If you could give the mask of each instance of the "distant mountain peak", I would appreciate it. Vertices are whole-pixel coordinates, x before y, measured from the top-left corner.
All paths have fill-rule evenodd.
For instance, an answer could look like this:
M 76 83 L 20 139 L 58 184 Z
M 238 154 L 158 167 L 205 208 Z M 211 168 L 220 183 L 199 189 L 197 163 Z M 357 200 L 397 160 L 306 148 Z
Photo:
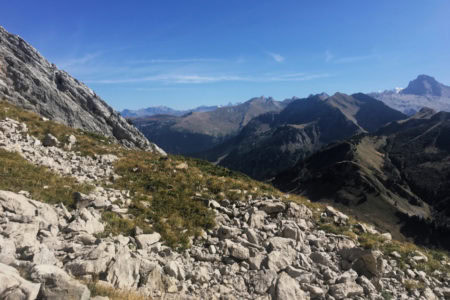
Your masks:
M 317 98 L 321 100 L 325 100 L 330 97 L 327 93 L 323 92 L 322 93 L 316 94 L 311 94 L 307 97 L 310 98 Z M 296 99 L 301 99 L 299 98 L 298 98 Z
M 443 89 L 450 89 L 450 87 L 446 87 L 446 86 L 438 82 L 435 78 L 428 75 L 423 74 L 418 76 L 415 80 L 410 81 L 407 87 L 399 92 L 402 94 L 409 94 L 423 96 L 435 96 L 439 97 L 443 95 Z

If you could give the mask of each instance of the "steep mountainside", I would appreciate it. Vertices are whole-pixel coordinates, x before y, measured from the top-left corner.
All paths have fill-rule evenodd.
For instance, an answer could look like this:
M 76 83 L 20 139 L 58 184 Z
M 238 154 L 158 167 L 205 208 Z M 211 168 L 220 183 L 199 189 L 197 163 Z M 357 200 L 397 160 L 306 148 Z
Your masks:
M 406 120 L 394 122 L 370 135 L 361 135 L 346 141 L 331 145 L 299 163 L 291 169 L 279 175 L 274 181 L 275 185 L 286 191 L 300 193 L 309 197 L 315 201 L 328 201 L 340 204 L 342 208 L 346 209 L 364 220 L 373 222 L 396 234 L 397 238 L 403 235 L 415 238 L 417 242 L 431 243 L 450 248 L 450 241 L 446 238 L 450 233 L 450 158 L 450 113 L 442 112 L 436 113 L 429 109 L 423 109 L 420 113 Z
M 438 82 L 435 78 L 425 75 L 419 75 L 416 79 L 411 81 L 405 89 L 398 90 L 386 91 L 379 93 L 370 93 L 371 96 L 384 102 L 391 107 L 410 115 L 412 115 L 424 107 L 428 107 L 440 111 L 450 111 L 450 87 Z
M 99 133 L 113 138 L 127 146 L 160 151 L 160 149 L 148 141 L 135 127 L 131 125 L 85 85 L 65 72 L 57 69 L 55 65 L 50 63 L 31 46 L 18 36 L 9 33 L 0 25 L 0 100 L 4 99 L 28 110 L 34 111 L 45 117 L 73 127 Z
M 257 179 L 269 179 L 285 169 L 294 166 L 296 162 L 317 150 L 330 142 L 347 138 L 358 133 L 374 131 L 388 122 L 405 118 L 403 114 L 388 107 L 381 102 L 363 94 L 348 95 L 337 93 L 331 97 L 325 94 L 317 95 L 304 99 L 300 99 L 292 102 L 281 112 L 262 115 L 254 119 L 233 139 L 216 147 L 212 150 L 197 155 L 212 161 L 217 161 L 220 165 L 243 172 Z
M 223 142 L 237 134 L 250 120 L 262 114 L 269 112 L 276 112 L 282 110 L 287 104 L 289 100 L 282 102 L 276 101 L 271 98 L 259 97 L 261 98 L 254 98 L 244 103 L 234 106 L 222 107 L 212 111 L 206 112 L 192 112 L 181 117 L 168 116 L 162 115 L 150 117 L 132 119 L 132 121 L 143 133 L 147 137 L 156 143 L 169 153 L 178 154 L 190 154 L 211 149 L 216 145 Z
M 151 107 L 135 110 L 125 109 L 120 112 L 121 115 L 126 118 L 134 118 L 141 117 L 139 118 L 146 117 L 156 115 L 164 115 L 181 116 L 187 114 L 191 112 L 205 112 L 215 110 L 219 108 L 219 106 L 200 106 L 192 109 L 186 110 L 176 110 L 166 106 L 157 106 L 155 107 Z

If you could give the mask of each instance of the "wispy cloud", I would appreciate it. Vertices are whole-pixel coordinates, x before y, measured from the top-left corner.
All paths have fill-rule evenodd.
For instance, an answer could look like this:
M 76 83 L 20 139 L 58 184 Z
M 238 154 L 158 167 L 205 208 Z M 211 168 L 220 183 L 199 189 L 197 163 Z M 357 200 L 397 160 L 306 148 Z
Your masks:
M 275 61 L 279 63 L 283 62 L 285 59 L 285 57 L 284 57 L 279 54 L 271 52 L 267 52 L 267 56 L 268 55 Z
M 328 62 L 332 61 L 334 59 L 334 55 L 328 50 L 326 50 L 325 55 L 325 61 Z
M 134 60 L 129 62 L 129 63 L 134 64 L 155 64 L 174 63 L 190 63 L 211 62 L 215 62 L 222 61 L 222 59 L 214 58 L 183 58 L 179 59 L 152 59 Z
M 63 60 L 58 63 L 56 63 L 59 68 L 66 68 L 75 66 L 80 65 L 84 65 L 93 60 L 101 55 L 101 52 L 97 52 L 93 53 L 89 53 L 83 56 L 74 58 L 70 58 L 65 60 Z
M 132 83 L 155 82 L 160 82 L 170 84 L 196 84 L 207 83 L 239 81 L 246 82 L 270 82 L 293 81 L 303 81 L 329 77 L 329 74 L 314 74 L 292 73 L 290 74 L 283 74 L 267 76 L 249 76 L 227 75 L 208 75 L 186 74 L 164 74 L 149 76 L 124 79 L 113 79 L 90 81 L 90 83 L 103 84 L 121 84 Z
M 336 57 L 331 51 L 327 50 L 325 52 L 325 62 L 330 63 L 340 64 L 353 63 L 368 60 L 376 59 L 380 57 L 379 55 L 375 54 L 364 55 L 354 56 L 340 57 Z
M 340 64 L 347 63 L 352 63 L 357 62 L 374 59 L 379 58 L 379 56 L 374 54 L 372 54 L 370 55 L 356 56 L 342 57 L 334 60 L 334 63 Z

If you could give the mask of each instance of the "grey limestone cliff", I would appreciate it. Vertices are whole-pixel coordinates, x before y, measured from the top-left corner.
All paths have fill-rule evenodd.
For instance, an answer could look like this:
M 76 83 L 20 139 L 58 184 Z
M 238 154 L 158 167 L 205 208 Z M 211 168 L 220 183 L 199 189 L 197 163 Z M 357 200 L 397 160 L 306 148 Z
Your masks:
M 99 133 L 110 137 L 124 145 L 131 148 L 138 148 L 156 151 L 164 153 L 161 149 L 147 140 L 134 126 L 130 124 L 87 86 L 71 76 L 67 72 L 60 70 L 53 64 L 47 61 L 38 51 L 17 35 L 10 34 L 0 25 L 0 100 L 6 100 L 25 109 L 33 111 L 45 117 L 70 126 L 76 128 Z

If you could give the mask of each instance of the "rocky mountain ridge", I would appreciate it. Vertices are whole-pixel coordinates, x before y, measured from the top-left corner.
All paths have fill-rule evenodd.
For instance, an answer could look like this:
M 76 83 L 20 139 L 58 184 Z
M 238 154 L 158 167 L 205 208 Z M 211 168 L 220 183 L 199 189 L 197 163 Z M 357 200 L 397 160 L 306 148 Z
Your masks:
M 121 115 L 126 118 L 136 118 L 149 117 L 155 115 L 162 115 L 181 116 L 193 112 L 206 112 L 218 109 L 218 108 L 222 106 L 201 106 L 186 110 L 178 110 L 165 106 L 154 106 L 156 107 L 151 107 L 134 110 L 129 109 L 125 109 L 120 112 Z
M 131 125 L 88 87 L 64 71 L 58 69 L 55 65 L 48 62 L 38 51 L 17 35 L 10 34 L 0 25 L 0 100 L 6 100 L 28 110 L 33 111 L 47 118 L 73 127 L 108 136 L 128 147 L 134 147 L 161 152 L 161 149 L 147 140 L 135 127 Z
M 361 219 L 378 224 L 398 237 L 405 236 L 412 237 L 419 243 L 428 243 L 450 248 L 450 245 L 444 237 L 450 233 L 450 222 L 448 210 L 447 182 L 450 168 L 449 163 L 450 149 L 447 142 L 450 138 L 450 113 L 443 112 L 437 113 L 429 109 L 424 109 L 408 119 L 391 123 L 372 134 L 359 136 L 333 144 L 314 154 L 291 169 L 286 171 L 275 179 L 275 184 L 283 190 L 303 194 L 315 201 L 330 201 L 338 204 L 342 209 L 355 212 Z
M 356 222 L 331 207 L 322 208 L 306 201 L 302 203 L 271 196 L 260 196 L 242 201 L 222 198 L 202 200 L 214 214 L 216 226 L 203 232 L 192 240 L 192 247 L 178 252 L 169 247 L 159 232 L 145 233 L 138 227 L 133 228 L 133 234 L 101 234 L 110 226 L 104 218 L 105 213 L 114 214 L 120 219 L 132 218 L 131 211 L 136 209 L 131 191 L 102 187 L 102 181 L 120 180 L 115 162 L 121 157 L 107 153 L 90 158 L 73 151 L 80 141 L 75 137 L 62 141 L 48 135 L 41 140 L 29 134 L 29 125 L 10 118 L 3 118 L 0 124 L 0 150 L 18 154 L 31 164 L 44 167 L 56 174 L 73 176 L 78 182 L 94 184 L 95 188 L 86 194 L 74 193 L 74 206 L 69 208 L 60 203 L 48 204 L 33 200 L 28 191 L 0 191 L 0 297 L 7 299 L 106 299 L 96 295 L 101 291 L 110 291 L 102 296 L 114 298 L 115 290 L 125 290 L 157 299 L 373 299 L 392 297 L 400 299 L 447 299 L 450 295 L 449 259 L 444 256 L 436 256 L 430 252 L 399 244 L 391 239 L 389 234 L 382 235 L 370 226 Z M 332 233 L 328 228 L 353 231 L 350 235 Z M 378 243 L 384 253 L 366 242 L 369 237 Z M 172 172 L 192 168 L 185 163 L 180 163 Z M 132 172 L 139 174 L 139 168 L 134 166 Z M 433 260 L 432 268 L 427 264 Z M 161 157 L 162 161 L 172 158 Z
M 373 131 L 389 122 L 407 117 L 403 114 L 390 108 L 379 101 L 363 94 L 347 95 L 340 93 L 331 96 L 324 94 L 315 95 L 305 99 L 298 99 L 293 101 L 280 112 L 265 114 L 255 118 L 248 123 L 236 137 L 204 153 L 199 153 L 198 157 L 204 158 L 234 170 L 240 171 L 254 178 L 261 179 L 268 179 L 282 171 L 295 165 L 297 161 L 306 157 L 331 142 L 347 138 L 358 133 Z
M 414 80 L 410 81 L 407 87 L 403 89 L 391 90 L 368 94 L 371 96 L 384 102 L 389 106 L 402 112 L 408 115 L 413 115 L 425 107 L 431 108 L 437 111 L 450 111 L 450 87 L 439 82 L 433 77 L 426 75 L 420 75 Z
M 187 155 L 210 149 L 236 135 L 250 120 L 264 113 L 279 111 L 285 107 L 290 100 L 286 100 L 281 102 L 271 98 L 259 97 L 234 106 L 221 107 L 215 110 L 204 112 L 192 112 L 181 117 L 164 115 L 132 119 L 132 121 L 143 133 L 147 137 L 159 145 L 166 151 L 173 154 L 180 154 Z

